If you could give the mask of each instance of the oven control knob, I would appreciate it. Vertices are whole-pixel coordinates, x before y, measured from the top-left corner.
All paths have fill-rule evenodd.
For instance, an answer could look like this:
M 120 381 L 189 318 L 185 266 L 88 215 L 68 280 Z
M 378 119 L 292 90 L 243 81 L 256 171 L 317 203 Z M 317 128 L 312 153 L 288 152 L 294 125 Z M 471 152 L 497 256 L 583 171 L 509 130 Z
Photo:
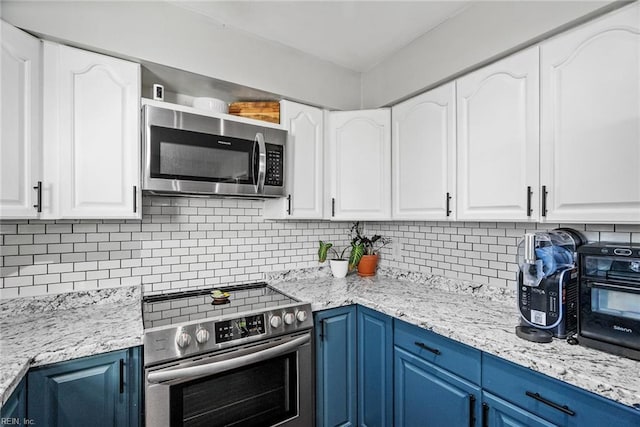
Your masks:
M 307 311 L 298 311 L 296 315 L 297 320 L 302 323 L 303 322 L 306 320 L 307 320 L 308 316 L 306 312 Z
M 282 320 L 280 316 L 275 315 L 271 317 L 270 322 L 271 326 L 275 329 L 279 328 L 282 324 Z
M 187 332 L 183 331 L 176 336 L 176 344 L 177 344 L 179 348 L 185 348 L 189 346 L 191 342 L 191 337 Z
M 196 332 L 196 340 L 199 344 L 203 344 L 207 342 L 208 341 L 210 337 L 210 333 L 204 328 L 199 328 Z
M 288 325 L 290 325 L 294 323 L 295 319 L 295 317 L 293 313 L 289 312 L 284 315 L 284 323 Z

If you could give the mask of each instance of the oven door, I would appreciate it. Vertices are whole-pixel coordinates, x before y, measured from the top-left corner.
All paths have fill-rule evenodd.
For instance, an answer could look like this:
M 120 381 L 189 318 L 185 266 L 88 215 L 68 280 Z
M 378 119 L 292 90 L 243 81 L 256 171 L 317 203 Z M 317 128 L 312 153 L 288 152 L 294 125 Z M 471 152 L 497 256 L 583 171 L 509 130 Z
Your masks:
M 593 280 L 583 280 L 580 287 L 580 335 L 589 338 L 636 350 L 640 350 L 640 288 L 639 284 L 615 283 Z
M 145 369 L 145 399 L 146 427 L 170 426 L 206 426 L 211 427 L 232 425 L 253 426 L 312 426 L 314 402 L 311 340 L 311 333 L 307 331 L 301 334 L 283 337 L 229 351 L 182 360 L 160 366 Z
M 144 173 L 143 190 L 159 192 L 178 192 L 194 194 L 222 194 L 261 195 L 264 191 L 265 180 L 267 168 L 267 147 L 264 136 L 264 129 L 258 127 L 214 117 L 203 116 L 146 105 L 144 112 L 144 144 L 143 163 Z

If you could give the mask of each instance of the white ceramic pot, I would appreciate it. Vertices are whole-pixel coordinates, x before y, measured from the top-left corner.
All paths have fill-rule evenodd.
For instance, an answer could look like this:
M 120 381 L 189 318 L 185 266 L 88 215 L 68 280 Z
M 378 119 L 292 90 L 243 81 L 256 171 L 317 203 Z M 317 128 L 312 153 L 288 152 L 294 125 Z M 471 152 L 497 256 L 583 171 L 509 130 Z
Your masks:
M 348 260 L 330 260 L 330 264 L 332 273 L 334 277 L 339 278 L 343 278 L 346 276 L 348 269 Z

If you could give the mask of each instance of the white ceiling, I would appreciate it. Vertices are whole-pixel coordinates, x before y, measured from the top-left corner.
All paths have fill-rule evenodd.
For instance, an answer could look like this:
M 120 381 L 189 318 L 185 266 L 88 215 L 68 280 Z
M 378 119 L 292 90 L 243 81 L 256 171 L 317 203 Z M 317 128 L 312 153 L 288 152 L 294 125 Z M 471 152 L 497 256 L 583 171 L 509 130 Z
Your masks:
M 471 0 L 411 1 L 394 0 L 380 1 L 277 1 L 262 0 L 237 1 L 199 1 L 173 0 L 174 4 L 206 16 L 220 24 L 250 33 L 258 37 L 282 44 L 358 72 L 366 72 L 383 60 L 433 28 L 455 15 L 470 5 Z

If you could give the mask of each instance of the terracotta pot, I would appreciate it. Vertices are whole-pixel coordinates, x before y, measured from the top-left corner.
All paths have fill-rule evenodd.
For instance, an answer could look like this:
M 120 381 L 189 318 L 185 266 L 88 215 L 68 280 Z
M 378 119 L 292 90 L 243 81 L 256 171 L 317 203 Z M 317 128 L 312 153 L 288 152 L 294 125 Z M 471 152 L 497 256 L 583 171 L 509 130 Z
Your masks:
M 378 255 L 377 254 L 373 255 L 363 255 L 357 267 L 358 269 L 358 274 L 363 277 L 374 276 L 376 272 L 378 260 Z

